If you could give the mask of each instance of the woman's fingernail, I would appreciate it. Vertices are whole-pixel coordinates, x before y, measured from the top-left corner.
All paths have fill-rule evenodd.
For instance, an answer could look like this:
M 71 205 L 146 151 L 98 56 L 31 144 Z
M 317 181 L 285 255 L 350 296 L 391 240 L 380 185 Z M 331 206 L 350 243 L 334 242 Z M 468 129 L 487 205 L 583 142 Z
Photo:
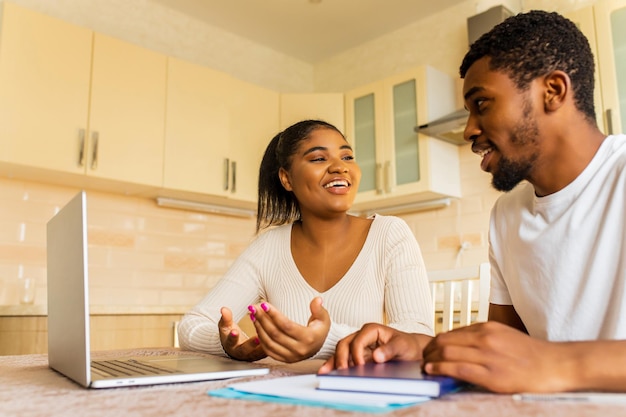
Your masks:
M 261 304 L 261 308 L 266 312 L 268 312 L 270 308 L 268 304 L 264 302 L 262 303 Z
M 230 333 L 230 336 L 233 337 L 237 337 L 237 332 L 234 330 L 233 329 Z
M 258 337 L 255 337 L 254 341 L 256 345 L 259 345 L 260 343 L 260 341 Z
M 254 306 L 253 305 L 249 305 L 248 308 L 249 312 L 253 314 L 257 313 L 256 312 L 256 310 Z
M 257 319 L 256 318 L 254 313 L 250 313 L 250 315 L 249 315 L 252 322 L 253 322 Z

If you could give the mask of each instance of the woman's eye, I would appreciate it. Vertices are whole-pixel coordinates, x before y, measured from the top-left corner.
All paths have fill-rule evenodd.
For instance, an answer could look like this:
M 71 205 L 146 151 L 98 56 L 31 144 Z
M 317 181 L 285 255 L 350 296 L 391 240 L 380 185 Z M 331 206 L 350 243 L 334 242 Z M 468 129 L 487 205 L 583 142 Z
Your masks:
M 342 158 L 345 160 L 353 160 L 356 158 L 352 155 L 347 155 Z

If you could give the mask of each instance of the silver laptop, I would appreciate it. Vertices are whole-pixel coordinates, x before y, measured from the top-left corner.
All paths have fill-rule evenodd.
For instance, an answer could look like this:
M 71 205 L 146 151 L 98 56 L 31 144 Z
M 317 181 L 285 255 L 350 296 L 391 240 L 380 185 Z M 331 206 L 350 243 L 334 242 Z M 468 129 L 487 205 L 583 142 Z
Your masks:
M 91 361 L 90 349 L 87 223 L 85 191 L 81 191 L 47 223 L 47 276 L 48 298 L 48 348 L 49 366 L 85 387 L 100 388 L 211 380 L 267 374 L 269 369 L 252 363 L 232 361 L 226 358 L 195 356 L 147 356 L 101 361 Z

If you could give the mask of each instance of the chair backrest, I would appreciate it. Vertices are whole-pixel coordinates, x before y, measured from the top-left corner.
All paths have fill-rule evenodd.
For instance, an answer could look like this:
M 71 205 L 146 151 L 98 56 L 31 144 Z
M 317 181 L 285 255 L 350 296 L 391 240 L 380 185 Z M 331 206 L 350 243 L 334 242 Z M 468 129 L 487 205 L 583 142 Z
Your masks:
M 437 310 L 442 311 L 443 317 L 441 331 L 447 331 L 453 328 L 455 311 L 459 311 L 459 325 L 464 326 L 474 322 L 487 321 L 489 303 L 490 273 L 490 263 L 483 263 L 477 266 L 444 270 L 433 270 L 428 272 L 433 302 L 433 320 Z M 478 283 L 477 299 L 472 295 L 477 293 L 472 289 Z M 478 311 L 474 319 L 472 316 L 472 310 Z M 442 296 L 438 297 L 442 289 Z

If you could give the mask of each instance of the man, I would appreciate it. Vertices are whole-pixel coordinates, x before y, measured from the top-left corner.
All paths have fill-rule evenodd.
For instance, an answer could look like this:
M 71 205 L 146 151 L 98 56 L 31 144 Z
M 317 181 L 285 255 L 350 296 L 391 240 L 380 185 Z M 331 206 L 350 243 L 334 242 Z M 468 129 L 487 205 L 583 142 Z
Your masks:
M 492 276 L 489 321 L 444 333 L 432 339 L 424 335 L 404 333 L 371 323 L 339 343 L 335 355 L 320 369 L 321 373 L 366 361 L 423 360 L 426 373 L 452 375 L 496 392 L 595 390 L 626 391 L 626 135 L 604 136 L 596 126 L 593 98 L 593 57 L 587 40 L 572 22 L 555 13 L 535 11 L 511 17 L 475 42 L 460 67 L 465 103 L 470 113 L 464 135 L 481 158 L 481 168 L 492 174 L 494 188 L 505 192 L 492 208 L 489 233 Z

